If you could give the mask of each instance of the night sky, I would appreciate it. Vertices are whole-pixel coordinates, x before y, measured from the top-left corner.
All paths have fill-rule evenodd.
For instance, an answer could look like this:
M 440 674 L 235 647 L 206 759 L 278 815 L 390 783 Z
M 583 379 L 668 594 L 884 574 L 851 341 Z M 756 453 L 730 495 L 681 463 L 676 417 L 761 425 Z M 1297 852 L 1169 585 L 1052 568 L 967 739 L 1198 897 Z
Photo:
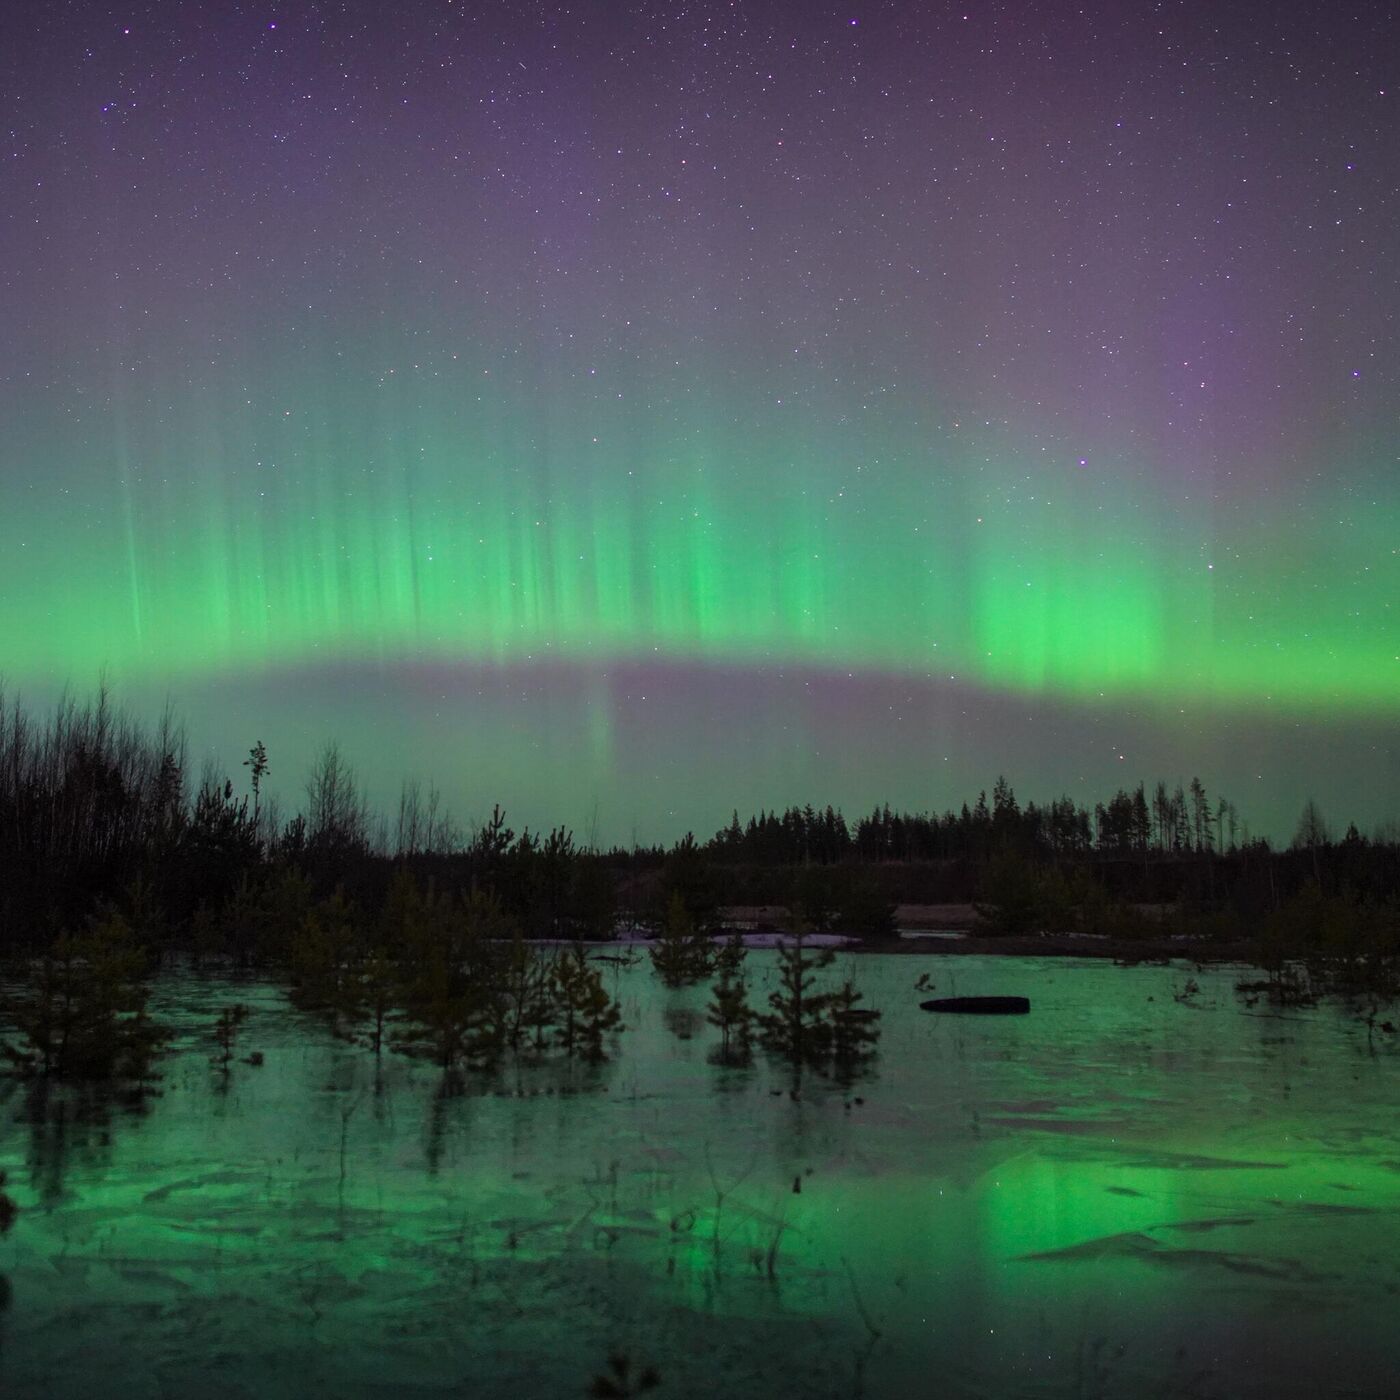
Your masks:
M 382 802 L 406 775 L 436 782 L 465 822 L 501 801 L 519 822 L 563 821 L 606 840 L 707 834 L 738 810 L 796 802 L 954 806 L 1005 772 L 1023 797 L 1105 798 L 1117 785 L 1198 775 L 1261 832 L 1287 837 L 1305 796 L 1367 828 L 1400 812 L 1400 17 L 1394 4 L 473 4 L 7 3 L 0 9 L 4 158 L 0 189 L 0 673 L 34 703 L 106 677 L 139 714 L 174 700 L 195 745 L 233 770 L 260 736 L 289 805 L 319 742 L 335 736 Z

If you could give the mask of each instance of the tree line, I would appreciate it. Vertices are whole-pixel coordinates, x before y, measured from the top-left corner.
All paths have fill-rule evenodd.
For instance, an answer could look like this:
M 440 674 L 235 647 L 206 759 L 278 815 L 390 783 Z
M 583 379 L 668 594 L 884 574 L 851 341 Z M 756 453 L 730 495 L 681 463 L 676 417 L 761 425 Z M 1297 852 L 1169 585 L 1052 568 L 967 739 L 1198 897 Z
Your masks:
M 1234 850 L 1251 839 L 1235 805 L 1223 796 L 1212 801 L 1198 777 L 1184 790 L 1159 781 L 1149 796 L 1145 784 L 1120 792 L 1091 810 L 1067 796 L 1039 805 L 1032 801 L 1022 806 L 1006 777 L 997 778 L 990 804 L 983 790 L 973 804 L 939 814 L 893 812 L 887 804 L 850 823 L 838 808 L 790 807 L 780 813 L 761 812 L 742 825 L 737 810 L 709 845 L 716 860 L 785 864 L 832 864 L 853 859 L 870 862 L 904 862 L 975 858 L 1010 848 L 1056 855 L 1140 853 L 1183 854 Z
M 1251 835 L 1230 800 L 1208 794 L 1202 782 L 1123 789 L 1091 809 L 1071 798 L 1021 803 L 1006 778 L 957 811 L 908 813 L 881 806 L 851 821 L 836 807 L 795 806 L 731 821 L 706 841 L 687 833 L 672 845 L 600 850 L 579 842 L 566 827 L 515 830 L 500 807 L 468 831 L 456 821 L 434 789 L 406 782 L 393 812 L 377 815 L 341 749 L 327 743 L 306 774 L 301 809 L 288 814 L 264 790 L 277 757 L 256 741 L 248 752 L 244 789 L 208 765 L 192 773 L 183 732 L 171 713 L 144 727 L 121 713 L 102 691 L 88 704 L 65 699 L 42 721 L 0 693 L 0 951 L 46 947 L 105 907 L 115 908 L 156 955 L 181 947 L 255 960 L 278 916 L 274 907 L 300 885 L 316 901 L 338 890 L 361 908 L 379 908 L 399 866 L 438 889 L 488 894 L 529 937 L 607 939 L 620 924 L 660 929 L 675 901 L 698 930 L 713 933 L 728 905 L 782 905 L 807 928 L 890 934 L 896 902 L 977 901 L 1007 931 L 1091 922 L 1123 932 L 1128 906 L 1174 904 L 1253 918 L 1280 906 L 1309 883 L 1331 896 L 1384 902 L 1400 885 L 1400 846 L 1363 837 L 1352 827 L 1336 841 L 1315 804 L 1306 803 L 1292 846 L 1282 851 Z

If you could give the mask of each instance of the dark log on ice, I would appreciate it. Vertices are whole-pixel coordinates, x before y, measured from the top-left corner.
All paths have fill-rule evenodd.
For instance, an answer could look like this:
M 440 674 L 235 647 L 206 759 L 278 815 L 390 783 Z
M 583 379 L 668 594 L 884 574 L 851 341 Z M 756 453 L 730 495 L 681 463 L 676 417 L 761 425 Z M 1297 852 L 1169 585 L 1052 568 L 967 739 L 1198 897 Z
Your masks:
M 927 1000 L 920 1003 L 920 1009 L 932 1012 L 964 1014 L 1001 1015 L 1027 1014 L 1030 1009 L 1029 998 L 1014 996 L 965 996 Z

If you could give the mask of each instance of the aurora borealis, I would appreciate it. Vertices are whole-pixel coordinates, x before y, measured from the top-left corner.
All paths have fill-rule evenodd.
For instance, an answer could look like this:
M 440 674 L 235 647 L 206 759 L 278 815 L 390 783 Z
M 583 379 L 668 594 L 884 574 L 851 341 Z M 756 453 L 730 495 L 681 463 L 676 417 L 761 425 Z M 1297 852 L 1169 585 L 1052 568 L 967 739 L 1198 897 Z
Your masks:
M 1305 794 L 1364 824 L 1394 815 L 1400 680 L 1400 146 L 1391 6 L 1048 5 L 770 4 L 53 5 L 24 0 L 0 15 L 7 113 L 0 405 L 0 674 L 35 695 L 107 676 L 138 709 L 174 700 L 197 742 L 232 766 L 260 735 L 289 796 L 318 741 L 336 734 L 382 796 L 401 774 L 429 773 L 467 819 L 500 800 L 532 822 L 598 820 L 609 839 L 713 829 L 731 808 L 801 802 L 956 804 L 1003 770 L 1031 796 L 1199 772 L 1263 829 L 1284 835 Z

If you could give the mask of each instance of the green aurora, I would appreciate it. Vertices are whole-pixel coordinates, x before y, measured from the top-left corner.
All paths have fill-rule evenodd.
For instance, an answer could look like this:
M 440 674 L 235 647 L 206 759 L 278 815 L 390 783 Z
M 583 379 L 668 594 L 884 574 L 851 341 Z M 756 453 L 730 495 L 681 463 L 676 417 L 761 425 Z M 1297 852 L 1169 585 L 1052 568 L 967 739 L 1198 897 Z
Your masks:
M 1400 552 L 1392 543 L 1400 498 L 1393 483 L 1360 502 L 1353 487 L 1265 519 L 1248 504 L 1172 507 L 1148 468 L 1029 464 L 1040 454 L 992 433 L 968 441 L 962 461 L 898 431 L 888 453 L 868 458 L 869 435 L 772 430 L 764 440 L 701 426 L 660 443 L 611 444 L 585 408 L 533 426 L 523 401 L 498 418 L 430 404 L 356 406 L 310 384 L 286 401 L 319 404 L 318 412 L 262 410 L 240 435 L 233 409 L 111 433 L 117 464 L 91 443 L 47 449 L 61 463 L 0 517 L 0 591 L 8 599 L 6 669 L 9 680 L 88 678 L 104 668 L 123 681 L 257 672 L 316 662 L 408 659 L 472 663 L 650 660 L 862 670 L 962 680 L 1013 693 L 1167 706 L 1189 701 L 1384 716 L 1400 692 Z
M 168 700 L 186 723 L 191 752 L 233 772 L 261 737 L 288 805 L 319 744 L 335 737 L 383 806 L 405 773 L 432 773 L 465 821 L 503 802 L 516 819 L 675 839 L 753 805 L 959 804 L 1005 772 L 1024 799 L 1071 793 L 1091 806 L 1124 784 L 1201 780 L 1240 804 L 1256 831 L 1287 839 L 1307 796 L 1369 831 L 1392 819 L 1400 775 L 1400 471 L 1394 7 L 1369 3 L 1337 17 L 1285 5 L 1258 16 L 1025 6 L 966 12 L 938 7 L 341 5 L 300 16 L 158 4 L 140 21 L 14 0 L 12 132 L 3 171 L 5 335 L 0 341 L 0 682 L 38 708 L 107 679 L 122 705 L 149 722 Z

